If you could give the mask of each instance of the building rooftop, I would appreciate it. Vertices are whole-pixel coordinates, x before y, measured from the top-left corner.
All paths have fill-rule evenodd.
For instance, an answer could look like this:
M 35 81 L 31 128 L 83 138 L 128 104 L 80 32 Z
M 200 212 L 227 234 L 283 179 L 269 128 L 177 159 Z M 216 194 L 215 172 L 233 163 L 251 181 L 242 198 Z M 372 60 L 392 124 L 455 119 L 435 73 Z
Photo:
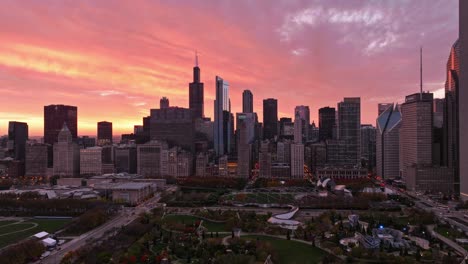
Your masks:
M 111 188 L 114 189 L 122 189 L 133 190 L 137 190 L 142 189 L 148 187 L 152 185 L 151 183 L 139 182 L 128 182 L 130 183 L 125 183 L 119 184 Z

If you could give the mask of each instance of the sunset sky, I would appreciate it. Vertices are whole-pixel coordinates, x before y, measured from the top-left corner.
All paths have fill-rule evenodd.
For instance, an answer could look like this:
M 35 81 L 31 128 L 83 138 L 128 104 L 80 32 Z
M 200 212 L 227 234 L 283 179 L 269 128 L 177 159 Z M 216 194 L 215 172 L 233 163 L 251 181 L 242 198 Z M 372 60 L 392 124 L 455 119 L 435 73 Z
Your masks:
M 188 107 L 188 84 L 192 79 L 195 50 L 198 50 L 202 80 L 205 84 L 205 115 L 212 117 L 216 74 L 229 82 L 233 112 L 240 112 L 242 108 L 241 96 L 244 89 L 250 89 L 254 95 L 254 109 L 262 119 L 262 99 L 271 97 L 279 99 L 279 116 L 292 117 L 295 105 L 309 105 L 312 119 L 317 122 L 318 109 L 325 106 L 334 106 L 345 96 L 361 96 L 362 123 L 375 123 L 378 103 L 402 101 L 405 95 L 419 91 L 419 46 L 424 48 L 424 89 L 435 92 L 438 97 L 443 96 L 443 85 L 445 81 L 445 66 L 450 48 L 458 34 L 458 0 L 332 1 L 259 0 L 241 1 L 206 0 L 130 1 L 2 1 L 0 10 L 0 135 L 7 133 L 8 120 L 28 122 L 31 136 L 43 136 L 43 106 L 50 104 L 67 104 L 78 106 L 79 135 L 96 135 L 96 122 L 104 120 L 113 122 L 114 135 L 133 131 L 133 125 L 140 124 L 151 108 L 159 108 L 159 98 L 166 95 L 173 106 Z

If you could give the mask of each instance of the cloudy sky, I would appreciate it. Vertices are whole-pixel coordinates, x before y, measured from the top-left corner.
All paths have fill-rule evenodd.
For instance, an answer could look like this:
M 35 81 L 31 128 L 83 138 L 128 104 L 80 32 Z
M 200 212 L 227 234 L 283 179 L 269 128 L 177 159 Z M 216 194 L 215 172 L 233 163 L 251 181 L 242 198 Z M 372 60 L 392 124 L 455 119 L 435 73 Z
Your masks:
M 241 111 L 241 92 L 249 88 L 254 94 L 254 109 L 262 119 L 262 99 L 274 97 L 279 100 L 279 116 L 292 116 L 295 105 L 308 105 L 311 110 L 311 120 L 317 120 L 318 109 L 325 106 L 335 106 L 345 96 L 360 96 L 362 101 L 362 123 L 375 123 L 378 102 L 401 102 L 405 95 L 419 91 L 419 46 L 424 48 L 424 88 L 441 96 L 445 75 L 444 70 L 450 47 L 458 35 L 458 0 L 371 0 L 317 1 L 279 0 L 271 1 L 243 0 L 99 1 L 28 1 L 2 0 L 0 11 L 0 134 L 6 134 L 8 121 L 13 120 L 29 122 L 30 135 L 43 135 L 43 106 L 50 104 L 78 105 L 79 135 L 96 135 L 96 122 L 106 120 L 114 123 L 114 134 L 132 132 L 134 124 L 141 124 L 141 117 L 149 114 L 149 109 L 159 107 L 159 99 L 163 96 L 169 97 L 171 105 L 188 107 L 188 84 L 191 80 L 195 49 L 198 50 L 202 79 L 205 84 L 205 115 L 212 117 L 213 108 L 215 76 L 219 75 L 229 82 L 233 112 Z

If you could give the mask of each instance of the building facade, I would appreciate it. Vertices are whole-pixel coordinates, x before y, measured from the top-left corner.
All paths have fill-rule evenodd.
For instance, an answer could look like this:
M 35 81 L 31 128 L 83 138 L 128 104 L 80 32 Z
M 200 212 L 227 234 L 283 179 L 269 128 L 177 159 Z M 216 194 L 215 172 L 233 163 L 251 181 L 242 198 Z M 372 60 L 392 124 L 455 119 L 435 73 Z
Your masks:
M 137 145 L 137 173 L 147 178 L 160 178 L 167 175 L 168 163 L 168 147 L 167 143 L 159 141 L 150 141 L 144 144 Z
M 400 139 L 401 115 L 398 104 L 397 106 L 390 105 L 392 106 L 386 108 L 386 110 L 381 113 L 377 119 L 376 153 L 376 161 L 377 175 L 386 179 L 400 177 Z
M 263 122 L 264 128 L 263 133 L 264 139 L 274 139 L 278 134 L 278 104 L 277 99 L 270 98 L 268 99 L 263 100 Z
M 324 107 L 319 109 L 319 139 L 320 141 L 324 141 L 328 139 L 333 139 L 333 130 L 336 121 L 335 108 L 329 107 Z
M 109 145 L 107 144 L 112 144 L 112 135 L 113 137 L 112 122 L 102 121 L 97 123 L 97 142 L 98 146 Z
M 44 143 L 52 145 L 58 141 L 58 135 L 62 128 L 64 123 L 66 124 L 72 136 L 72 139 L 76 139 L 78 130 L 77 122 L 77 118 L 78 112 L 76 106 L 60 105 L 49 105 L 44 107 Z
M 33 142 L 29 142 L 26 144 L 25 165 L 25 176 L 48 176 L 49 154 L 50 145 Z
M 189 109 L 192 110 L 193 116 L 193 118 L 203 118 L 204 116 L 204 83 L 201 82 L 200 75 L 200 69 L 198 65 L 198 56 L 196 56 L 195 66 L 193 69 L 193 80 L 194 81 L 189 84 Z
M 58 135 L 58 142 L 53 145 L 53 175 L 61 177 L 74 177 L 79 175 L 80 167 L 80 152 L 79 148 L 77 144 L 73 142 L 73 137 L 71 132 L 68 128 L 66 124 L 63 124 L 63 128 Z
M 249 90 L 244 90 L 242 95 L 243 113 L 253 113 L 253 95 L 251 91 Z
M 151 109 L 150 134 L 151 140 L 166 141 L 170 147 L 177 146 L 189 151 L 194 151 L 194 143 L 195 125 L 191 110 L 186 108 L 174 107 L 168 107 L 170 108 L 158 109 Z
M 229 84 L 219 76 L 216 76 L 215 83 L 216 81 L 216 98 L 214 102 L 214 148 L 217 156 L 221 156 L 227 153 L 230 143 L 230 139 L 229 135 L 230 128 L 228 127 L 231 122 L 229 122 L 230 113 L 229 90 Z
M 16 160 L 25 161 L 25 154 L 26 142 L 28 139 L 28 124 L 23 122 L 11 121 L 10 120 L 8 128 L 8 141 L 7 146 L 12 158 Z
M 351 165 L 355 165 L 360 164 L 360 160 L 361 156 L 360 154 L 361 140 L 360 135 L 361 120 L 360 115 L 361 113 L 360 100 L 359 96 L 354 98 L 345 98 L 342 102 L 338 103 L 338 119 L 338 138 L 345 142 L 346 150 L 346 163 Z

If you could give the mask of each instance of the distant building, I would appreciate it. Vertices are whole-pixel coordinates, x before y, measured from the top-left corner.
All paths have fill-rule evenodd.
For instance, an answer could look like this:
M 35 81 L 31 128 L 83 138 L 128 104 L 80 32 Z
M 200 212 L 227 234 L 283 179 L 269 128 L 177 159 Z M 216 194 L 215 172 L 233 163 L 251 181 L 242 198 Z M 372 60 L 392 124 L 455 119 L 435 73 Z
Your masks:
M 405 182 L 407 190 L 416 191 L 435 193 L 453 194 L 454 190 L 453 174 L 453 170 L 447 167 L 425 166 L 421 166 L 415 165 L 406 169 L 406 177 Z
M 49 154 L 50 145 L 33 142 L 29 142 L 26 144 L 25 167 L 25 176 L 48 176 Z
M 175 107 L 168 107 L 170 108 L 158 109 L 151 109 L 151 123 L 150 136 L 151 140 L 166 141 L 171 146 L 177 146 L 190 151 L 194 151 L 194 136 L 195 132 L 194 121 L 192 117 L 192 112 L 190 109 Z
M 261 142 L 261 144 L 259 156 L 259 176 L 263 178 L 270 178 L 271 176 L 272 156 L 269 147 L 270 143 L 267 139 Z
M 53 145 L 53 175 L 63 177 L 74 177 L 79 175 L 80 165 L 80 153 L 79 148 L 77 144 L 73 142 L 73 138 L 71 132 L 68 128 L 64 122 L 62 129 L 58 135 L 58 142 Z
M 345 142 L 346 150 L 346 154 L 345 158 L 346 163 L 352 165 L 356 165 L 360 163 L 360 149 L 361 145 L 360 130 L 361 123 L 360 114 L 361 114 L 360 99 L 359 97 L 355 98 L 345 98 L 342 102 L 338 103 L 338 116 L 337 120 L 338 130 L 338 138 Z
M 123 145 L 116 148 L 115 149 L 115 169 L 117 173 L 126 172 L 132 174 L 133 174 L 137 172 L 137 153 L 136 146 L 128 145 Z
M 61 105 L 49 105 L 44 107 L 44 143 L 52 145 L 58 142 L 58 135 L 62 128 L 64 123 L 66 124 L 72 136 L 72 140 L 77 138 L 78 125 L 77 127 L 77 107 L 73 106 Z
M 151 183 L 143 182 L 131 182 L 127 183 L 123 183 L 116 186 L 112 187 L 112 197 L 113 201 L 118 202 L 124 202 L 132 205 L 136 205 L 142 202 L 147 199 L 153 194 L 154 190 Z
M 302 138 L 303 138 L 302 142 L 308 141 L 310 138 L 309 134 L 310 118 L 310 111 L 309 106 L 299 105 L 301 106 L 296 106 L 294 112 L 296 117 L 297 114 L 299 118 L 299 120 L 303 123 L 301 124 L 302 134 Z
M 356 179 L 363 178 L 367 177 L 368 173 L 366 168 L 359 168 L 343 166 L 341 167 L 337 166 L 339 167 L 323 167 L 317 168 L 316 172 L 316 176 L 320 178 L 342 179 Z
M 222 155 L 224 156 L 219 157 L 218 162 L 218 173 L 219 177 L 227 177 L 229 176 L 228 165 L 228 156 L 226 155 Z
M 209 158 L 207 154 L 205 153 L 198 153 L 197 157 L 196 158 L 196 171 L 195 175 L 198 177 L 205 177 L 206 175 L 206 171 L 209 160 Z
M 264 129 L 263 133 L 264 139 L 274 139 L 278 134 L 278 103 L 277 99 L 270 98 L 268 99 L 263 100 L 263 121 Z
M 230 128 L 231 123 L 230 118 L 229 84 L 219 76 L 216 76 L 216 98 L 214 102 L 214 148 L 217 156 L 222 156 L 225 154 L 229 153 L 230 143 L 231 138 L 230 135 L 230 131 L 234 128 Z
M 168 164 L 168 159 L 167 152 L 168 148 L 167 143 L 158 141 L 150 141 L 144 144 L 137 145 L 137 173 L 147 178 L 160 178 L 167 174 Z
M 361 160 L 362 162 L 369 171 L 371 171 L 375 168 L 376 164 L 376 128 L 371 125 L 361 125 L 361 145 L 360 149 L 361 155 Z
M 160 100 L 160 109 L 162 109 L 169 108 L 170 104 L 169 106 L 169 99 L 166 97 L 162 97 Z
M 458 148 L 459 154 L 458 159 L 459 169 L 457 172 L 456 183 L 460 178 L 460 193 L 463 200 L 468 200 L 468 177 L 465 176 L 468 175 L 468 137 L 465 135 L 468 135 L 468 116 L 468 38 L 468 16 L 466 15 L 468 12 L 468 2 L 459 0 L 459 28 L 460 44 L 461 48 L 460 53 L 460 65 L 459 90 L 458 98 L 459 106 L 458 126 L 459 132 L 459 143 Z M 458 190 L 458 183 L 457 185 L 457 192 Z
M 304 176 L 304 145 L 299 143 L 294 143 L 292 144 L 291 145 L 291 177 L 294 178 L 298 178 L 302 179 Z
M 95 146 L 97 147 L 92 147 L 84 149 L 80 149 L 80 175 L 85 176 L 94 176 L 103 174 L 103 151 L 102 147 Z
M 17 160 L 24 161 L 25 159 L 25 154 L 26 142 L 28 139 L 28 124 L 26 123 L 14 121 L 10 121 L 8 129 L 8 144 L 7 142 L 9 152 L 10 152 L 12 157 Z
M 97 136 L 98 146 L 104 146 L 102 145 L 112 144 L 112 138 L 113 134 L 112 129 L 112 122 L 102 121 L 97 123 Z
M 76 139 L 76 143 L 82 148 L 87 148 L 96 146 L 96 139 L 88 136 L 81 136 Z
M 253 95 L 251 91 L 249 90 L 244 90 L 243 92 L 242 99 L 243 97 L 242 103 L 243 101 L 243 113 L 253 113 Z
M 381 113 L 377 118 L 376 153 L 376 161 L 377 175 L 385 179 L 398 178 L 400 169 L 400 139 L 401 115 L 398 104 L 395 106 L 391 105 L 386 107 L 386 110 Z
M 272 178 L 283 179 L 290 179 L 291 177 L 291 171 L 290 164 L 288 163 L 272 163 L 271 166 L 271 176 Z
M 309 127 L 308 138 L 308 142 L 318 142 L 319 140 L 319 129 L 316 125 L 314 121 L 313 121 L 311 125 Z
M 290 118 L 282 117 L 284 118 L 280 118 L 279 124 L 280 128 L 280 138 L 285 139 L 290 139 L 292 140 L 294 136 L 294 124 L 291 118 Z
M 189 108 L 193 114 L 193 118 L 204 118 L 204 85 L 201 81 L 200 76 L 200 69 L 198 65 L 198 56 L 196 55 L 195 67 L 193 69 L 193 82 L 189 84 Z
M 288 140 L 282 140 L 284 141 L 277 142 L 276 155 L 276 162 L 279 163 L 285 163 L 290 164 L 291 160 L 291 142 Z
M 333 139 L 333 129 L 335 125 L 335 118 L 336 120 L 335 112 L 335 108 L 328 107 L 324 107 L 319 109 L 319 139 L 320 141 L 324 141 L 328 139 Z

